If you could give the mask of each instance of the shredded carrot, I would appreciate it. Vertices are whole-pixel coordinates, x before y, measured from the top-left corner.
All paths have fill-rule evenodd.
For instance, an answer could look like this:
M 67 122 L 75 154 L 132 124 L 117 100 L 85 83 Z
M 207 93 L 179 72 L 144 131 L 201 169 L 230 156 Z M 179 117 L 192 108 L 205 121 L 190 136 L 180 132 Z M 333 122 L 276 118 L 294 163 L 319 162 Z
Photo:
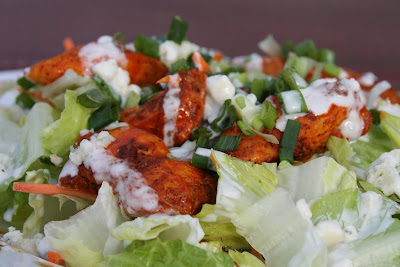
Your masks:
M 95 201 L 97 196 L 95 193 L 91 193 L 83 190 L 73 189 L 66 189 L 62 188 L 58 185 L 54 184 L 41 184 L 21 182 L 15 182 L 13 185 L 13 190 L 20 192 L 40 194 L 50 195 L 54 195 L 61 194 L 73 197 L 76 197 L 92 201 Z
M 47 252 L 48 260 L 51 262 L 55 264 L 62 264 L 64 261 L 61 255 L 56 252 L 52 251 L 49 251 Z
M 157 84 L 162 83 L 169 83 L 170 79 L 170 78 L 169 74 L 168 76 L 166 76 L 162 78 L 156 82 Z
M 221 61 L 222 57 L 222 53 L 218 52 L 217 51 L 214 55 L 213 59 L 219 62 Z
M 195 51 L 197 52 L 194 52 L 192 58 L 193 62 L 198 69 L 203 72 L 211 72 L 212 74 L 212 71 L 208 64 L 207 63 L 201 55 L 199 51 Z
M 68 37 L 63 40 L 63 44 L 65 51 L 69 51 L 73 49 L 75 46 L 75 45 L 72 39 Z
M 250 245 L 251 250 L 251 254 L 253 254 L 255 256 L 264 263 L 265 263 L 265 260 L 262 255 L 251 246 Z

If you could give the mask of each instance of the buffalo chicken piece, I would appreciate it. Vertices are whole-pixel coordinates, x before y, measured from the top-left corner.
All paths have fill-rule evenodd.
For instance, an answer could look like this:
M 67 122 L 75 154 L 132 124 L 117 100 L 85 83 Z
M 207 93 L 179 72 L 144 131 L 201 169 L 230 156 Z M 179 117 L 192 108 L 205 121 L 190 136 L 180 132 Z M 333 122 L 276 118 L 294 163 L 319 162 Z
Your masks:
M 91 68 L 95 64 L 108 59 L 115 59 L 121 68 L 129 72 L 130 82 L 139 86 L 152 85 L 158 80 L 166 75 L 168 71 L 167 67 L 159 60 L 145 55 L 138 52 L 134 52 L 129 50 L 122 50 L 113 45 L 102 44 L 97 42 L 93 42 L 86 45 L 77 47 L 51 58 L 43 60 L 32 66 L 26 74 L 26 77 L 39 84 L 44 86 L 53 82 L 62 76 L 69 68 L 81 76 L 91 76 Z
M 158 213 L 185 214 L 193 215 L 199 212 L 204 203 L 215 203 L 216 191 L 216 181 L 207 171 L 194 167 L 187 162 L 174 161 L 166 157 L 169 151 L 161 139 L 143 130 L 130 127 L 121 127 L 109 131 L 106 135 L 112 138 L 112 142 L 102 149 L 93 151 L 77 168 L 76 172 L 69 172 L 72 163 L 72 159 L 66 164 L 63 171 L 60 175 L 60 185 L 65 188 L 86 190 L 96 192 L 103 181 L 108 181 L 113 188 L 116 196 L 128 215 L 133 217 L 142 216 Z M 99 137 L 101 133 L 89 133 L 78 140 L 77 150 L 81 146 L 87 147 L 88 143 Z
M 150 132 L 163 139 L 167 147 L 179 146 L 189 139 L 193 130 L 200 124 L 204 111 L 206 93 L 205 89 L 206 85 L 206 75 L 196 69 L 194 70 L 180 72 L 169 77 L 169 82 L 167 88 L 142 106 L 129 109 L 121 112 L 121 121 L 127 122 L 130 125 Z

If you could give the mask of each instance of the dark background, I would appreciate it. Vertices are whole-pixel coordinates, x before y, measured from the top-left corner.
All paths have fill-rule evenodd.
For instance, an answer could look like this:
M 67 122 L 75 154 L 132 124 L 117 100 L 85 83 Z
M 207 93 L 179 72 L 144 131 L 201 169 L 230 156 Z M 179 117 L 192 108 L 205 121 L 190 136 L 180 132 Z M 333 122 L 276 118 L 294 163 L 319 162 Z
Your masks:
M 119 31 L 125 32 L 127 41 L 132 41 L 138 34 L 151 35 L 167 34 L 172 16 L 179 15 L 189 22 L 188 39 L 200 45 L 216 48 L 231 56 L 247 54 L 257 51 L 257 43 L 269 33 L 273 33 L 278 42 L 291 39 L 297 42 L 307 38 L 313 39 L 319 48 L 330 48 L 337 52 L 337 64 L 360 72 L 371 71 L 383 79 L 387 79 L 395 88 L 400 88 L 400 0 L 346 0 L 326 1 L 322 0 L 240 1 L 236 0 L 166 1 L 100 1 L 14 0 L 1 0 L 0 9 L 0 69 L 14 69 L 28 66 L 41 59 L 53 56 L 63 51 L 62 40 L 66 37 L 71 37 L 77 45 L 97 39 L 100 35 L 107 34 L 111 35 Z

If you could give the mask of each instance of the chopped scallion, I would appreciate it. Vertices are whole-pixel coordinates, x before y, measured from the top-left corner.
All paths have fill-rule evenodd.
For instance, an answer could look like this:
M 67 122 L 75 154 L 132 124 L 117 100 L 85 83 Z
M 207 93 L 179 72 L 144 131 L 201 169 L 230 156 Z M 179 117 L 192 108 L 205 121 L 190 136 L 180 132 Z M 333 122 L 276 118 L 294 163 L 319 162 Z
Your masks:
M 183 21 L 179 18 L 181 17 L 175 16 L 172 21 L 170 27 L 169 34 L 168 32 L 167 39 L 170 40 L 171 40 L 179 44 L 181 44 L 185 37 L 188 25 L 188 22 L 184 21 Z
M 133 92 L 131 92 L 125 104 L 124 109 L 127 109 L 138 106 L 140 101 L 140 97 L 137 93 Z
M 156 91 L 158 92 L 151 93 L 142 97 L 139 102 L 139 105 L 143 105 L 145 103 L 149 101 L 158 94 L 160 93 L 160 91 Z
M 177 61 L 171 65 L 171 72 L 174 73 L 181 71 L 185 71 L 189 70 L 189 67 L 186 60 L 185 59 L 181 59 Z
M 329 49 L 319 49 L 318 54 L 318 58 L 316 59 L 320 62 L 326 63 L 330 63 L 334 64 L 336 55 L 335 52 Z
M 380 112 L 378 110 L 370 109 L 372 110 L 368 110 L 372 113 L 373 117 L 373 123 L 375 124 L 379 124 L 381 123 L 380 116 Z
M 201 127 L 196 129 L 192 132 L 191 139 L 192 140 L 198 140 L 201 136 L 205 136 L 207 139 L 212 136 L 212 132 L 208 129 L 205 127 Z
M 85 107 L 92 108 L 96 108 L 101 106 L 108 101 L 109 101 L 110 97 L 97 88 L 93 88 L 88 91 L 81 94 L 77 97 L 77 102 L 81 105 Z
M 301 113 L 308 112 L 308 109 L 304 98 L 300 90 L 290 90 L 292 91 L 287 91 L 279 93 L 278 96 L 279 101 L 283 104 L 283 108 L 286 114 Z
M 255 79 L 252 83 L 250 92 L 256 95 L 257 99 L 261 102 L 264 101 L 266 97 L 272 93 L 268 90 L 269 88 L 268 86 L 270 81 L 269 79 L 265 79 L 259 80 L 260 79 Z
M 298 137 L 299 132 L 301 127 L 301 123 L 297 121 L 288 119 L 285 130 L 280 145 L 279 151 L 280 161 L 286 160 L 293 164 L 294 160 L 293 154 L 294 152 Z
M 262 121 L 261 120 L 259 115 L 255 116 L 251 121 L 251 125 L 256 131 L 260 131 L 263 127 L 264 125 Z
M 135 46 L 136 51 L 140 52 L 151 57 L 158 58 L 159 58 L 159 41 L 142 35 L 138 35 L 140 36 L 137 36 L 134 44 Z
M 241 95 L 235 98 L 235 102 L 236 102 L 240 109 L 244 109 L 246 106 L 245 96 Z
M 201 155 L 194 153 L 192 159 L 192 165 L 196 167 L 204 169 L 208 169 L 208 167 L 210 164 L 211 159 L 209 157 Z
M 100 90 L 111 98 L 111 101 L 119 105 L 120 105 L 121 101 L 120 97 L 113 92 L 110 87 L 107 83 L 101 76 L 97 75 L 96 74 L 93 78 L 93 79 L 97 86 Z
M 125 50 L 125 33 L 123 32 L 118 32 L 114 34 L 112 38 L 112 42 L 113 42 L 115 46 L 121 46 L 122 50 Z
M 340 67 L 336 66 L 336 65 L 331 63 L 327 63 L 324 68 L 323 71 L 328 74 L 332 76 L 338 78 L 341 72 L 341 71 Z
M 33 82 L 25 77 L 22 77 L 17 80 L 17 84 L 23 89 L 26 90 L 28 90 L 36 85 L 37 84 Z
M 244 67 L 240 65 L 238 66 L 231 66 L 227 68 L 223 69 L 222 74 L 227 75 L 230 73 L 232 73 L 236 72 L 240 73 L 244 72 Z
M 231 99 L 226 99 L 222 107 L 220 108 L 218 116 L 211 124 L 211 128 L 215 131 L 217 132 L 221 132 L 231 128 L 236 120 L 237 115 L 235 107 L 231 105 Z
M 285 41 L 284 41 L 281 47 L 285 57 L 286 58 L 288 57 L 289 53 L 293 51 L 294 49 L 294 45 L 293 41 L 289 40 Z
M 222 134 L 218 139 L 218 140 L 214 146 L 212 147 L 216 150 L 222 151 L 226 152 L 233 151 L 237 150 L 237 148 L 240 142 L 242 135 L 242 134 L 235 136 L 228 135 Z
M 115 103 L 107 102 L 107 103 L 92 113 L 92 114 L 88 121 L 88 128 L 90 129 L 94 129 L 94 131 L 97 131 L 103 128 L 113 122 L 117 121 L 120 117 L 120 115 L 118 107 Z
M 246 135 L 247 136 L 253 137 L 256 136 L 256 133 L 252 130 L 253 129 L 241 120 L 240 120 L 236 122 L 238 123 L 237 124 L 240 129 L 241 129 L 242 133 Z
M 278 115 L 276 108 L 268 101 L 264 101 L 262 107 L 262 109 L 260 115 L 260 119 L 263 123 L 266 128 L 269 129 L 273 129 L 275 126 L 275 121 L 277 117 L 277 113 Z
M 312 40 L 308 39 L 296 45 L 295 49 L 294 47 L 294 52 L 299 56 L 305 56 L 313 59 L 317 59 L 318 53 L 315 44 Z
M 21 93 L 21 94 L 17 96 L 16 100 L 16 104 L 25 109 L 31 109 L 35 103 L 35 101 L 30 97 L 28 93 L 24 92 Z

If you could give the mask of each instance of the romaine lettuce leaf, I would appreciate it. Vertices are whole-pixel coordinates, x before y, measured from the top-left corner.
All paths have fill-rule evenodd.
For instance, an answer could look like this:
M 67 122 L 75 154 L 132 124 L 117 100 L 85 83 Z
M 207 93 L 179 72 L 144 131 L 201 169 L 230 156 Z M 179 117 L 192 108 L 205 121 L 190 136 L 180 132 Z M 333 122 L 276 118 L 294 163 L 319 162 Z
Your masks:
M 312 216 L 312 220 L 315 225 L 322 221 L 331 220 L 337 220 L 341 225 L 343 230 L 349 227 L 354 227 L 357 232 L 353 239 L 361 239 L 384 232 L 393 224 L 395 219 L 391 216 L 399 212 L 399 204 L 372 191 L 361 193 L 359 189 L 350 189 L 334 193 L 320 199 L 311 205 Z
M 350 170 L 354 170 L 361 179 L 366 179 L 366 171 L 371 163 L 377 159 L 383 153 L 388 152 L 397 147 L 393 142 L 378 125 L 372 124 L 369 132 L 364 136 L 350 143 L 344 138 L 343 139 L 333 136 L 330 137 L 327 143 L 327 147 L 333 156 L 338 162 L 340 164 L 344 166 Z
M 103 258 L 109 255 L 120 253 L 123 251 L 123 242 L 116 239 L 111 235 L 111 231 L 125 220 L 121 213 L 111 187 L 107 182 L 103 182 L 95 203 L 91 206 L 81 211 L 67 220 L 61 221 L 52 221 L 45 225 L 44 230 L 46 236 L 50 244 L 64 259 L 69 266 L 82 266 L 82 262 L 87 266 L 95 266 L 105 264 Z
M 217 198 L 215 209 L 216 213 L 230 218 L 238 233 L 245 237 L 251 246 L 264 256 L 268 266 L 325 266 L 327 261 L 327 249 L 311 222 L 303 217 L 292 200 L 288 192 L 281 188 L 276 189 L 276 165 L 270 164 L 259 165 L 238 160 L 220 152 L 212 151 L 211 157 L 219 175 Z
M 315 200 L 321 197 L 331 193 L 350 188 L 356 188 L 356 177 L 354 172 L 351 172 L 336 162 L 331 157 L 323 157 L 317 158 L 299 166 L 292 166 L 278 170 L 278 182 L 279 186 L 287 190 L 290 194 L 293 201 L 296 202 L 300 199 L 304 198 L 307 201 Z
M 399 149 L 400 147 L 400 117 L 391 114 L 386 112 L 382 111 L 380 116 L 381 120 L 381 127 L 382 129 L 396 145 Z
M 106 259 L 107 263 L 112 267 L 131 266 L 178 266 L 190 266 L 194 267 L 199 266 L 199 267 L 210 266 L 216 267 L 220 266 L 222 267 L 235 266 L 232 259 L 226 254 L 218 252 L 219 253 L 214 253 L 189 244 L 179 239 L 175 240 L 163 241 L 156 239 L 151 241 L 145 245 L 137 248 L 130 252 L 126 252 L 116 255 L 108 256 Z
M 70 146 L 75 143 L 80 131 L 87 128 L 88 120 L 93 110 L 93 109 L 84 107 L 78 103 L 76 98 L 77 92 L 68 90 L 65 94 L 65 108 L 61 114 L 60 119 L 56 121 L 41 132 L 40 134 L 43 139 L 43 147 L 52 153 L 58 156 L 63 156 L 69 152 Z
M 215 205 L 208 204 L 204 204 L 202 208 L 201 212 L 194 216 L 199 219 L 200 223 L 205 235 L 203 238 L 203 241 L 212 242 L 219 242 L 223 246 L 232 249 L 248 249 L 249 247 L 248 243 L 242 236 L 238 234 L 235 227 L 231 222 L 229 218 L 223 216 L 219 216 L 215 214 L 214 209 Z
M 346 242 L 337 246 L 334 250 L 329 253 L 329 261 L 331 265 L 336 264 L 335 266 L 342 266 L 338 263 L 350 263 L 353 265 L 347 265 L 352 267 L 385 266 L 400 266 L 400 221 L 396 220 L 386 231 L 385 231 L 367 238 L 350 242 Z
M 240 252 L 232 250 L 229 250 L 228 254 L 239 267 L 266 267 L 266 265 L 253 255 L 247 252 Z
M 180 239 L 190 244 L 195 244 L 201 241 L 204 236 L 204 233 L 199 223 L 199 220 L 188 215 L 181 215 L 171 216 L 164 214 L 157 214 L 147 217 L 139 217 L 134 220 L 125 222 L 118 226 L 112 231 L 112 235 L 119 240 L 150 240 L 158 237 L 161 240 L 167 240 Z

